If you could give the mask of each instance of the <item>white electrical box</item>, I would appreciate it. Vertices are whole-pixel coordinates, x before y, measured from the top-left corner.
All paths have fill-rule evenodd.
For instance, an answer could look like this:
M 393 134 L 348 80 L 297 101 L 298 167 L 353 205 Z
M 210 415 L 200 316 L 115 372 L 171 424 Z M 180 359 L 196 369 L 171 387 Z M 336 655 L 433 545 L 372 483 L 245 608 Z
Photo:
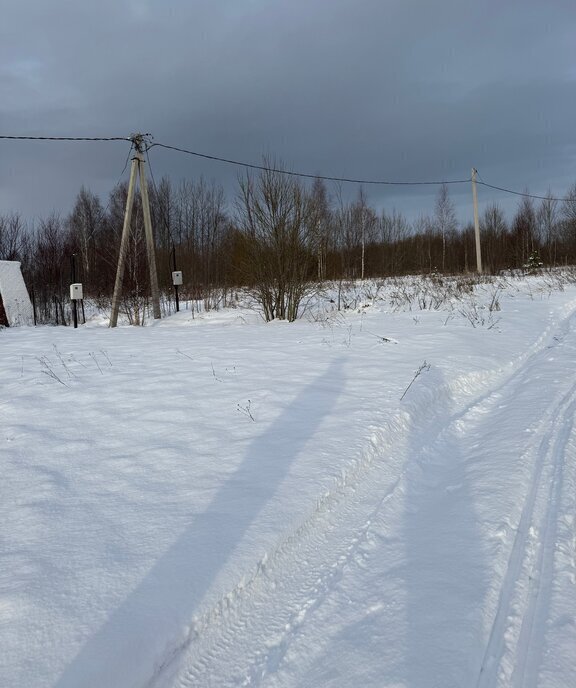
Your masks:
M 82 283 L 75 283 L 70 285 L 70 298 L 73 300 L 83 300 L 83 288 Z
M 173 271 L 172 273 L 172 277 L 173 285 L 175 286 L 179 286 L 183 284 L 183 280 L 182 271 Z

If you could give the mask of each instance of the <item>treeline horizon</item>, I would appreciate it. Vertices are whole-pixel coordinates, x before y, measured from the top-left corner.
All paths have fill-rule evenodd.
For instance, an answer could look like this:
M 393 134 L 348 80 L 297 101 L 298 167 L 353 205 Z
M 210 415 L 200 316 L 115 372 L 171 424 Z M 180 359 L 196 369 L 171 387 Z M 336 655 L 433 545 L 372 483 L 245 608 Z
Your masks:
M 182 299 L 211 299 L 217 291 L 244 286 L 256 290 L 268 320 L 277 317 L 294 319 L 301 285 L 316 282 L 388 277 L 409 274 L 457 274 L 477 271 L 473 222 L 459 223 L 447 185 L 440 186 L 432 209 L 411 222 L 395 209 L 377 211 L 371 207 L 361 187 L 353 200 L 344 200 L 340 191 L 330 194 L 324 182 L 317 178 L 309 185 L 280 173 L 264 171 L 239 177 L 237 192 L 229 205 L 221 184 L 201 178 L 174 183 L 166 176 L 149 190 L 160 289 L 168 299 L 172 292 L 171 273 L 174 268 L 183 271 L 184 282 L 180 290 Z M 67 322 L 72 255 L 75 259 L 76 281 L 83 284 L 85 298 L 94 299 L 102 308 L 109 307 L 114 285 L 128 186 L 125 181 L 112 188 L 106 203 L 84 186 L 78 192 L 71 212 L 63 216 L 54 212 L 29 227 L 18 213 L 0 214 L 0 260 L 20 260 L 26 283 L 34 298 L 39 322 Z M 525 268 L 536 254 L 545 268 L 576 263 L 576 182 L 563 200 L 520 198 L 515 214 L 508 218 L 497 203 L 488 204 L 479 215 L 483 271 L 489 274 Z M 123 309 L 134 323 L 140 321 L 150 293 L 141 202 L 137 193 L 133 211 L 130 242 L 124 278 Z M 285 294 L 296 287 L 293 303 Z

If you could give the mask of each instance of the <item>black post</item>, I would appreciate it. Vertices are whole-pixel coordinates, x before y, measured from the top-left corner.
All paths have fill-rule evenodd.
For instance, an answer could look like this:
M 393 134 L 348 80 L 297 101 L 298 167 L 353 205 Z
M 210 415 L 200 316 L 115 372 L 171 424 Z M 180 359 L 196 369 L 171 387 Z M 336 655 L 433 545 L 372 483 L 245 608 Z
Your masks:
M 179 312 L 179 300 L 178 285 L 174 285 L 175 297 L 176 308 L 176 312 Z M 176 262 L 176 255 L 175 246 L 173 243 L 172 250 L 172 257 L 173 271 L 177 271 Z
M 76 283 L 76 275 L 75 254 L 71 254 L 70 258 L 71 260 L 71 282 L 72 284 Z M 72 298 L 72 308 L 74 328 L 78 328 L 77 305 L 77 300 Z
M 34 326 L 38 325 L 37 324 L 37 312 L 36 307 L 35 290 L 33 285 L 31 291 L 32 300 L 33 312 L 34 322 Z

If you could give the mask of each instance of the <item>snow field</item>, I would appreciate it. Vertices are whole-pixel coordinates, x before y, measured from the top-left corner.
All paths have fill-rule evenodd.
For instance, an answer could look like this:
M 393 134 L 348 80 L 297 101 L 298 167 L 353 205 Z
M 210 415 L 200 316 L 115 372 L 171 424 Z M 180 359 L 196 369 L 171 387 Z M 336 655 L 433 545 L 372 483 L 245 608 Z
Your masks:
M 571 313 L 576 305 L 576 290 L 535 295 L 536 281 L 529 291 L 503 292 L 501 321 L 491 329 L 436 311 L 390 313 L 381 305 L 316 322 L 258 324 L 250 313 L 224 312 L 191 320 L 186 311 L 147 328 L 26 328 L 1 332 L 0 455 L 6 478 L 0 489 L 3 568 L 0 575 L 1 637 L 0 684 L 25 686 L 350 685 L 424 686 L 432 674 L 439 685 L 539 685 L 562 686 L 573 670 L 574 606 L 574 461 L 570 418 L 573 395 L 565 371 L 573 359 Z M 424 360 L 431 364 L 399 400 Z M 525 584 L 527 571 L 536 571 L 543 584 Z

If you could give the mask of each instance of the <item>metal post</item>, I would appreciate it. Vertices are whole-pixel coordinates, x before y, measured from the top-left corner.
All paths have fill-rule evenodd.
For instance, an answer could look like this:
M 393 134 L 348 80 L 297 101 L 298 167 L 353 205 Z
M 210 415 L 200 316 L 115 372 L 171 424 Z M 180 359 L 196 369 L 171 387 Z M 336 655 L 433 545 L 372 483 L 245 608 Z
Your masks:
M 364 212 L 362 215 L 362 228 L 361 239 L 362 243 L 361 250 L 361 279 L 364 280 L 365 268 L 365 237 L 364 216 Z
M 481 253 L 480 236 L 477 193 L 476 180 L 477 170 L 472 167 L 472 179 L 471 177 L 473 197 L 474 217 L 475 237 L 476 251 L 477 273 L 482 274 L 482 264 Z
M 179 312 L 179 292 L 178 285 L 174 284 L 176 310 L 176 312 Z M 176 255 L 175 246 L 173 243 L 172 250 L 172 267 L 173 271 L 177 271 L 176 260 Z
M 76 283 L 76 273 L 75 258 L 75 254 L 71 254 L 70 258 L 71 260 L 71 283 L 74 284 Z M 75 329 L 78 327 L 77 306 L 77 300 L 72 298 L 72 300 L 73 325 Z
M 34 286 L 32 286 L 31 293 L 33 310 L 34 324 L 35 327 L 37 324 L 37 311 L 36 304 L 35 291 Z

